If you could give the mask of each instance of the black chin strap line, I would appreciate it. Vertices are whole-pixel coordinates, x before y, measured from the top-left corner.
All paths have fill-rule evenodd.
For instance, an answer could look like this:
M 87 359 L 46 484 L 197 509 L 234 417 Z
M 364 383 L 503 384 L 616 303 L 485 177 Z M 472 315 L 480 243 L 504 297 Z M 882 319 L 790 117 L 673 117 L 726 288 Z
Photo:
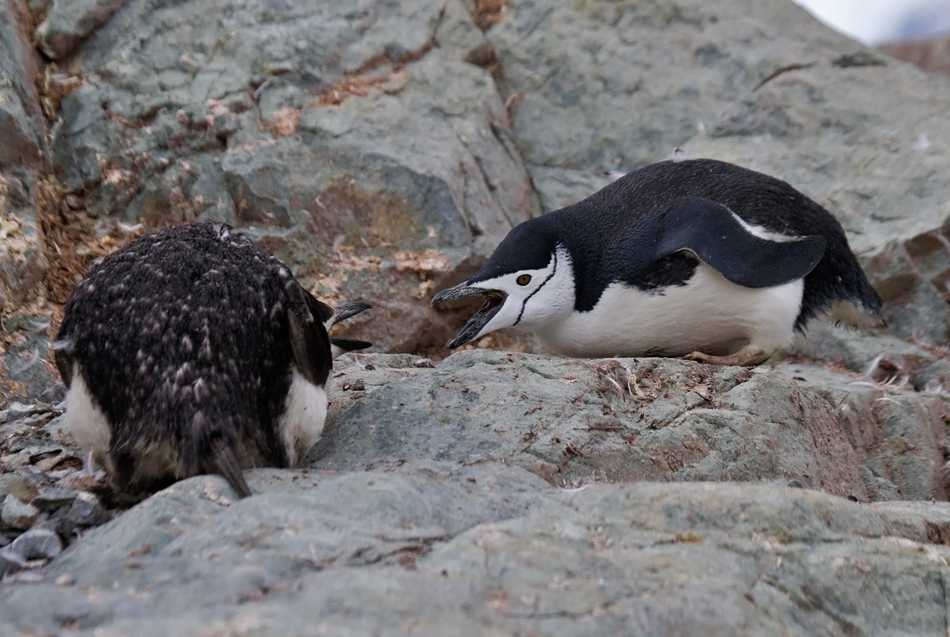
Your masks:
M 561 245 L 557 243 L 553 256 L 553 267 L 552 271 L 544 281 L 539 285 L 537 289 L 526 297 L 524 301 L 520 312 L 517 319 L 511 327 L 518 325 L 520 322 L 524 313 L 527 302 L 545 286 L 556 274 L 558 261 L 558 251 L 561 247 Z

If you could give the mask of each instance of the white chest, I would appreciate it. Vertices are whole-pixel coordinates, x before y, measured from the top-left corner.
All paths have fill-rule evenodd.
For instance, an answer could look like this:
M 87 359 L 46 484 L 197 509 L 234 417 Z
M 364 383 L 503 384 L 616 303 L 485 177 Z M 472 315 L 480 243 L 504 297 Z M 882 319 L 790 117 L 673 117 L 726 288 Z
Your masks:
M 286 400 L 285 411 L 277 423 L 279 432 L 287 454 L 290 467 L 296 466 L 307 452 L 319 439 L 325 422 L 328 402 L 325 388 L 310 383 L 294 366 L 292 383 Z
M 671 286 L 657 292 L 646 292 L 621 284 L 613 284 L 606 289 L 596 307 L 588 312 L 571 312 L 558 321 L 550 322 L 536 331 L 551 348 L 566 355 L 592 357 L 659 355 L 678 356 L 697 351 L 714 355 L 730 354 L 749 344 L 770 352 L 789 342 L 793 336 L 795 322 L 800 310 L 804 282 L 799 280 L 776 287 L 756 289 L 746 288 L 731 283 L 707 265 L 700 262 L 693 277 L 684 286 Z

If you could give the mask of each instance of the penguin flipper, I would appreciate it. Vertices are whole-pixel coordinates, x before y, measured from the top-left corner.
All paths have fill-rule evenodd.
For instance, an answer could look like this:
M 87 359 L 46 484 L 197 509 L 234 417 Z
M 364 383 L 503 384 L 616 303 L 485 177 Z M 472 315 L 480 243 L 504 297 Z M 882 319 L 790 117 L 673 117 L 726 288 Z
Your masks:
M 732 283 L 749 288 L 763 288 L 781 285 L 805 277 L 818 263 L 824 254 L 826 243 L 822 236 L 809 236 L 781 241 L 774 241 L 758 236 L 727 207 L 714 201 L 700 198 L 685 198 L 678 201 L 657 218 L 655 257 L 658 259 L 683 250 L 688 250 Z
M 372 343 L 356 339 L 352 339 L 339 337 L 335 337 L 331 336 L 329 339 L 332 348 L 338 348 L 343 352 L 353 351 L 368 348 L 372 346 Z
M 288 311 L 288 321 L 293 359 L 297 369 L 309 382 L 319 386 L 324 385 L 329 375 L 332 365 L 331 347 L 328 335 L 323 323 L 323 314 L 319 312 L 321 306 L 326 307 L 300 288 L 303 297 L 300 302 Z

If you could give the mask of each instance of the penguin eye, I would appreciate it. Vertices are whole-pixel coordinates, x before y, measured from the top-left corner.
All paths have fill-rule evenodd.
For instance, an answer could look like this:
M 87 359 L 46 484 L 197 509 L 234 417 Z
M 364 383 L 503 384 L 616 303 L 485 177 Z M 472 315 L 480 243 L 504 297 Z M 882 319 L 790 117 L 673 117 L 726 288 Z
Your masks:
M 531 275 L 527 274 L 521 274 L 516 280 L 517 284 L 521 286 L 526 286 L 531 280 Z

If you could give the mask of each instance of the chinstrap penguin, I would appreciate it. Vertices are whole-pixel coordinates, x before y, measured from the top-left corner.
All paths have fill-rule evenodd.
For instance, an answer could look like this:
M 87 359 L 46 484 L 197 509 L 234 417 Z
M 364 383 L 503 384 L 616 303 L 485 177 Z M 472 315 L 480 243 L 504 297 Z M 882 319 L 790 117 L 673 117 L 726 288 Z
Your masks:
M 478 294 L 486 301 L 448 345 L 452 349 L 490 332 L 508 327 L 537 334 L 548 346 L 561 354 L 582 357 L 639 356 L 647 355 L 684 356 L 712 363 L 754 365 L 763 362 L 814 318 L 830 312 L 837 305 L 862 311 L 873 322 L 882 323 L 882 299 L 870 284 L 850 249 L 840 223 L 825 209 L 780 179 L 721 161 L 700 159 L 660 162 L 629 173 L 581 202 L 527 221 L 513 228 L 480 271 L 463 283 L 435 294 L 433 305 Z
M 334 355 L 370 346 L 367 342 L 329 337 L 331 326 L 370 307 L 360 300 L 331 307 L 309 295 L 280 261 L 226 224 L 200 223 L 168 228 L 135 241 L 103 259 L 86 274 L 70 295 L 54 348 L 56 365 L 68 389 L 66 419 L 71 433 L 92 461 L 105 467 L 119 493 L 147 493 L 180 479 L 204 473 L 221 473 L 241 498 L 251 494 L 240 469 L 260 466 L 287 467 L 296 465 L 322 433 L 327 407 L 326 384 Z

